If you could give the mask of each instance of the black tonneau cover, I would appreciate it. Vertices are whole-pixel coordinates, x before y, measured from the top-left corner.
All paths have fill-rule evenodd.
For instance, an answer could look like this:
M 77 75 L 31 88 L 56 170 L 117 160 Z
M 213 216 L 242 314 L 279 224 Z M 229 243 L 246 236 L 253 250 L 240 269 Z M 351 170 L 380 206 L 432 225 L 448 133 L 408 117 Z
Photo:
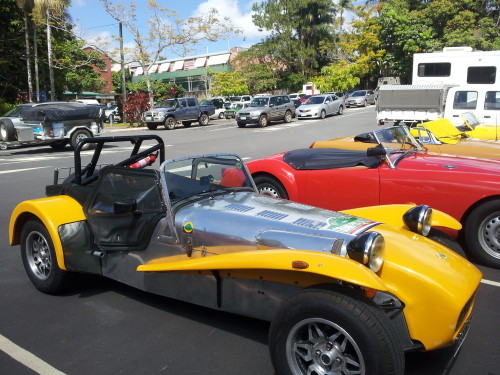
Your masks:
M 80 103 L 66 102 L 62 102 L 58 103 L 50 103 L 38 105 L 31 107 L 23 108 L 20 113 L 20 114 L 24 121 L 50 122 L 93 119 L 98 120 L 102 117 L 104 112 L 101 107 L 97 106 L 88 105 Z
M 375 168 L 382 162 L 378 156 L 368 156 L 366 151 L 329 148 L 308 148 L 306 149 L 300 149 L 291 151 L 285 154 L 283 158 L 286 163 L 296 170 L 319 170 L 326 169 L 345 168 L 359 166 L 365 166 L 369 168 Z

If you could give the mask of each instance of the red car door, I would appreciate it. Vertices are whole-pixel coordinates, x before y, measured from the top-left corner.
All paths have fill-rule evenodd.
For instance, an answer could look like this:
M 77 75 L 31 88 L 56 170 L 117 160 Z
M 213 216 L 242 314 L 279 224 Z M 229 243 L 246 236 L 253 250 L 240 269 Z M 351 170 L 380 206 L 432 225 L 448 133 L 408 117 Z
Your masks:
M 379 168 L 360 167 L 356 167 L 309 171 L 305 180 L 306 188 L 303 193 L 305 194 L 304 199 L 300 202 L 311 205 L 332 210 L 340 210 L 368 206 L 379 205 Z

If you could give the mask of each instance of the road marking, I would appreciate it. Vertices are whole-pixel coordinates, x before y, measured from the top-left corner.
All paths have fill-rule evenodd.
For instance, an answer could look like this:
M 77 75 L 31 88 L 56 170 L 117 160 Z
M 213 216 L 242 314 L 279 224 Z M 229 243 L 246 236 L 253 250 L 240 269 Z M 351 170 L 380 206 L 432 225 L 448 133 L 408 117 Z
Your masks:
M 481 282 L 482 283 L 498 287 L 500 287 L 500 282 L 491 281 L 491 280 L 482 279 Z
M 4 174 L 11 173 L 21 172 L 31 170 L 33 170 L 45 168 L 53 168 L 50 166 L 43 166 L 45 167 L 28 168 L 22 169 L 10 170 L 4 171 L 0 171 L 0 174 Z
M 65 375 L 64 373 L 56 369 L 31 353 L 20 347 L 2 335 L 0 335 L 0 350 L 1 350 L 14 359 L 35 372 L 41 375 Z

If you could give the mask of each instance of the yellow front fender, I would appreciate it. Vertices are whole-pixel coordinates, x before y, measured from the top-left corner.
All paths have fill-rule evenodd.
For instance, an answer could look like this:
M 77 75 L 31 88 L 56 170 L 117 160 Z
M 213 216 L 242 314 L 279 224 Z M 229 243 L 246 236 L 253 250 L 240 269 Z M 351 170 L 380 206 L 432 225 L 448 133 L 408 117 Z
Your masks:
M 364 207 L 340 211 L 342 212 L 351 215 L 385 223 L 398 228 L 408 229 L 404 223 L 403 218 L 403 214 L 409 209 L 415 206 L 414 204 L 399 204 L 395 205 L 385 205 Z M 441 211 L 432 208 L 432 227 L 443 227 L 456 230 L 460 230 L 462 227 L 461 223 L 449 215 Z
M 56 196 L 25 201 L 18 204 L 11 215 L 9 229 L 9 239 L 11 245 L 18 245 L 20 242 L 21 231 L 24 224 L 29 220 L 35 217 L 41 221 L 47 229 L 53 242 L 59 268 L 66 270 L 63 251 L 58 231 L 58 227 L 63 224 L 84 220 L 85 218 L 82 207 L 78 202 L 69 196 L 60 195 Z
M 191 258 L 179 261 L 168 257 L 155 259 L 144 265 L 138 266 L 137 271 L 148 272 L 160 272 L 171 271 L 182 272 L 216 270 L 262 270 L 264 274 L 279 271 L 295 271 L 296 273 L 290 282 L 299 281 L 311 274 L 331 278 L 334 274 L 334 278 L 365 287 L 383 291 L 387 290 L 386 286 L 374 272 L 357 262 L 347 258 L 330 254 L 311 251 L 282 249 L 260 250 L 246 251 L 220 255 L 207 256 L 202 258 Z M 308 267 L 304 269 L 298 269 L 291 266 L 294 261 L 299 261 L 307 263 Z

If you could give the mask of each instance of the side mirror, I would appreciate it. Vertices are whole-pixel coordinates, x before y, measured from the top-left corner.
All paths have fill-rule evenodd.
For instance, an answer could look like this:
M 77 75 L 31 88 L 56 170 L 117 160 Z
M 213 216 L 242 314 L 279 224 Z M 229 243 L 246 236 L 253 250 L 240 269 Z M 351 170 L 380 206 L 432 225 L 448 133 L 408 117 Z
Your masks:
M 386 150 L 383 145 L 380 144 L 375 147 L 368 148 L 367 151 L 367 156 L 384 156 L 387 154 Z
M 137 201 L 134 199 L 126 199 L 121 201 L 117 201 L 113 203 L 114 214 L 121 214 L 125 213 L 134 212 L 137 210 Z

